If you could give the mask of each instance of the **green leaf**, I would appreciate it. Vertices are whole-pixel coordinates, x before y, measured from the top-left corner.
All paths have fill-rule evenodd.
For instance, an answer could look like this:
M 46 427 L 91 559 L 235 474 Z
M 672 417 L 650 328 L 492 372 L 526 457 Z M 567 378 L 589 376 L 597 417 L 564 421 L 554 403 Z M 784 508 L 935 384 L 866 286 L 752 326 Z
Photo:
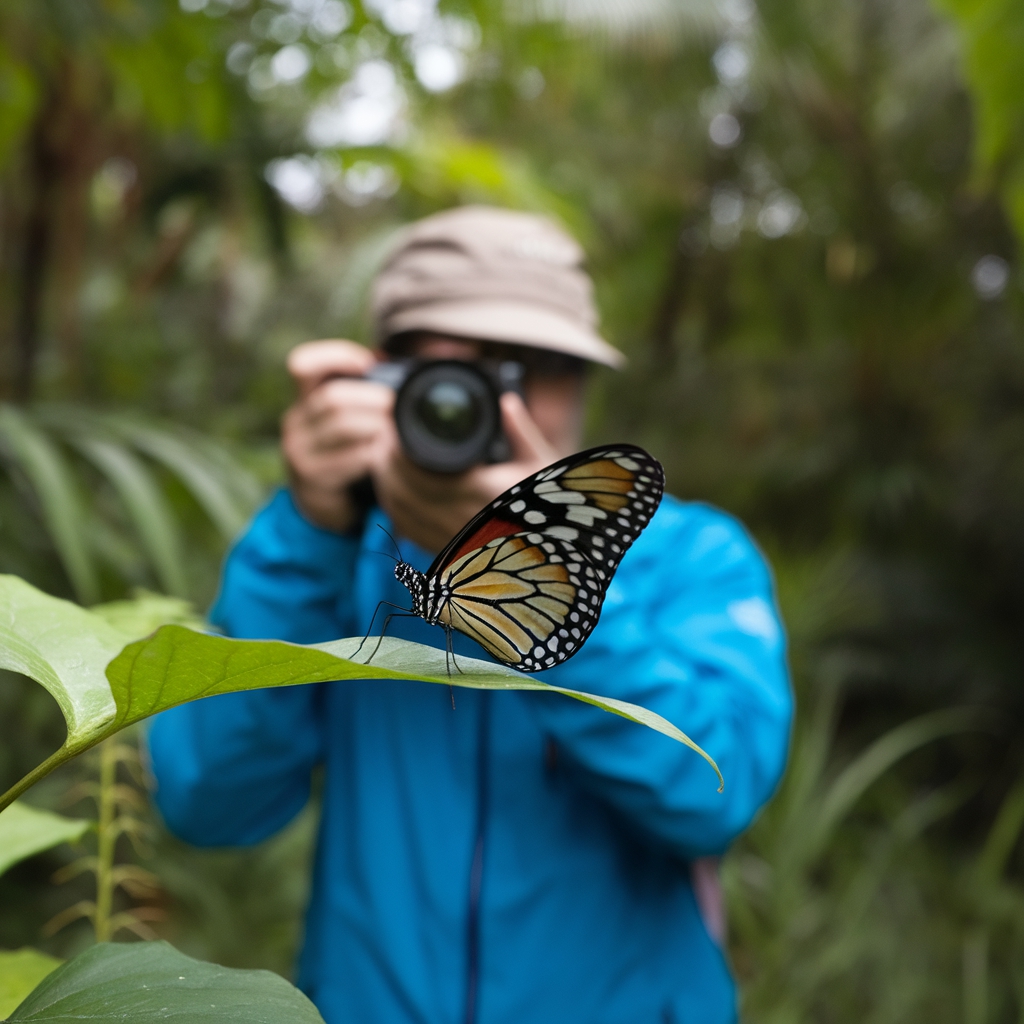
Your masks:
M 68 737 L 61 749 L 0 797 L 0 809 L 8 805 L 50 770 L 120 729 L 173 706 L 211 695 L 268 687 L 347 679 L 399 678 L 474 688 L 534 690 L 569 696 L 648 727 L 686 745 L 706 759 L 723 783 L 715 762 L 675 726 L 657 714 L 627 702 L 550 685 L 491 662 L 459 657 L 457 670 L 448 676 L 444 651 L 392 638 L 373 644 L 374 664 L 352 660 L 361 646 L 361 637 L 306 647 L 277 641 L 237 640 L 198 632 L 180 625 L 165 625 L 148 638 L 124 645 L 132 638 L 115 630 L 104 617 L 42 593 L 16 577 L 0 576 L 0 667 L 18 671 L 38 681 L 54 695 L 68 723 Z
M 111 663 L 107 671 L 117 705 L 117 727 L 122 728 L 172 706 L 210 695 L 269 687 L 354 678 L 390 678 L 416 680 L 477 689 L 539 691 L 572 697 L 650 728 L 690 747 L 706 759 L 723 783 L 715 762 L 680 730 L 658 714 L 630 703 L 549 684 L 494 663 L 460 656 L 450 676 L 443 650 L 390 637 L 365 645 L 363 657 L 374 651 L 372 665 L 353 660 L 363 638 L 349 638 L 306 647 L 279 641 L 239 640 L 196 632 L 180 626 L 167 625 L 148 638 L 130 645 Z
M 63 843 L 77 841 L 92 825 L 91 821 L 68 818 L 29 806 L 20 802 L 15 802 L 0 813 L 0 876 L 13 865 L 24 859 Z
M 12 951 L 0 950 L 0 1019 L 6 1019 L 41 982 L 60 965 L 62 961 L 33 949 L 26 947 L 21 949 Z
M 102 738 L 105 728 L 114 718 L 117 710 L 105 674 L 106 665 L 123 649 L 126 638 L 97 616 L 74 604 L 46 595 L 16 576 L 0 576 L 0 668 L 24 674 L 44 686 L 58 703 L 68 729 L 65 747 L 77 751 Z
M 189 958 L 164 942 L 96 945 L 55 970 L 10 1014 L 10 1022 L 62 1022 L 87 1020 L 93 1024 L 146 1024 L 176 1020 L 197 1024 L 324 1024 L 314 1005 L 294 987 L 273 972 L 231 969 Z
M 9 404 L 0 407 L 0 436 L 32 486 L 38 499 L 43 518 L 77 596 L 86 605 L 99 600 L 99 582 L 82 528 L 83 514 L 71 473 L 59 449 L 20 412 Z

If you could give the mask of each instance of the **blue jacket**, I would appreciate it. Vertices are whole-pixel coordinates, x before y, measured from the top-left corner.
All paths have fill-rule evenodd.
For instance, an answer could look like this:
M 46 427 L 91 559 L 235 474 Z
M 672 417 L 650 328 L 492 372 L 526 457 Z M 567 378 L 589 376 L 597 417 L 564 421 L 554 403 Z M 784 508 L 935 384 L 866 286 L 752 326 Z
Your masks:
M 711 768 L 691 750 L 642 727 L 560 695 L 456 689 L 454 711 L 447 687 L 404 681 L 349 681 L 221 696 L 179 707 L 157 718 L 149 736 L 159 809 L 172 830 L 194 844 L 208 846 L 258 843 L 288 823 L 308 801 L 313 767 L 325 765 L 323 812 L 298 981 L 330 1024 L 721 1024 L 735 1020 L 735 993 L 724 956 L 701 921 L 690 879 L 689 860 L 724 851 L 774 791 L 785 766 L 792 706 L 780 623 L 766 563 L 739 523 L 721 511 L 668 498 L 617 570 L 595 632 L 577 656 L 540 676 L 553 683 L 621 698 L 655 710 L 683 729 L 718 761 L 727 783 L 720 794 Z M 282 490 L 262 512 L 229 556 L 213 619 L 231 635 L 308 643 L 364 633 L 379 600 L 408 605 L 408 595 L 394 577 L 379 513 L 372 514 L 362 541 L 313 528 Z M 444 633 L 419 620 L 395 619 L 392 633 L 440 647 Z M 421 570 L 431 559 L 407 543 L 402 552 Z M 475 644 L 456 634 L 456 652 L 482 656 Z

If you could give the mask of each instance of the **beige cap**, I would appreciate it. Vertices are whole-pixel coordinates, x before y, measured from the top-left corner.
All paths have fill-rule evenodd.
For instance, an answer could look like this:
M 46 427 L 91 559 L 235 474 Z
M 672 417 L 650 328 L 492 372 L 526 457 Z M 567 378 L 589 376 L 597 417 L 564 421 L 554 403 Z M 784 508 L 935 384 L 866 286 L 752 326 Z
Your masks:
M 598 335 L 592 283 L 583 266 L 584 252 L 576 241 L 547 217 L 484 206 L 465 206 L 431 216 L 410 225 L 375 280 L 372 295 L 372 313 L 378 345 L 384 346 L 397 334 L 419 330 L 481 340 L 517 344 L 555 351 L 616 368 L 622 366 L 626 357 Z

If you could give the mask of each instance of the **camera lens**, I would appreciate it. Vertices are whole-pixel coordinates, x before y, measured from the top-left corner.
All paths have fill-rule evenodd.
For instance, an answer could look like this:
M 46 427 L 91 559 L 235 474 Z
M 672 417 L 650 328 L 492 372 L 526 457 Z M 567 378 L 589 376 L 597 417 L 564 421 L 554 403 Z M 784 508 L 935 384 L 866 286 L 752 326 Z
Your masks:
M 431 385 L 417 401 L 415 408 L 420 420 L 429 433 L 446 442 L 461 443 L 472 437 L 479 427 L 481 416 L 481 407 L 478 397 L 469 391 L 461 381 L 439 380 Z
M 500 413 L 497 390 L 493 382 L 475 365 L 463 361 L 441 360 L 424 363 L 410 373 L 396 395 L 394 416 L 403 447 L 410 459 L 422 468 L 437 472 L 458 473 L 489 459 L 500 431 Z

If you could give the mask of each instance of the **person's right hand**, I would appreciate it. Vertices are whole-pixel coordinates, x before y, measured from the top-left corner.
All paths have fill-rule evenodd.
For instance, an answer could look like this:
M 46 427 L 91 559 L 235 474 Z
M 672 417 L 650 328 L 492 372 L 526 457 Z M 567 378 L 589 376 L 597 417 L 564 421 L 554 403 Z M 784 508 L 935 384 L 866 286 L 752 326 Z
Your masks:
M 288 466 L 293 497 L 300 511 L 314 524 L 336 532 L 345 532 L 355 527 L 359 511 L 350 495 L 349 486 L 387 463 L 398 443 L 392 416 L 394 391 L 382 384 L 357 379 L 369 371 L 377 359 L 368 349 L 349 341 L 325 340 L 300 344 L 289 354 L 286 366 L 298 385 L 299 398 L 285 413 L 282 423 L 282 450 Z

